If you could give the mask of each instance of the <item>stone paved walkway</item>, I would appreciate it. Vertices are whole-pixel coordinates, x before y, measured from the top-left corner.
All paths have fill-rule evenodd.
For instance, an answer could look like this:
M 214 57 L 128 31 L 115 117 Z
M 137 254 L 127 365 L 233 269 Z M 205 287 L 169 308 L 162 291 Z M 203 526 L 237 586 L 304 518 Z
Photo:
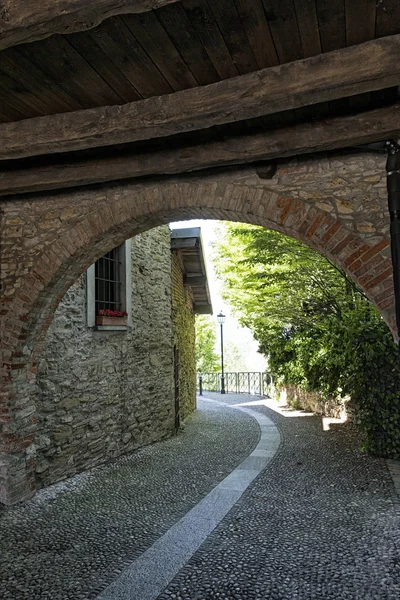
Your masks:
M 398 600 L 400 596 L 400 503 L 387 468 L 384 463 L 361 452 L 356 432 L 348 424 L 332 425 L 328 431 L 323 430 L 321 418 L 287 410 L 277 412 L 268 406 L 276 406 L 272 401 L 252 404 L 251 399 L 230 395 L 224 395 L 224 401 L 245 403 L 253 409 L 267 415 L 279 426 L 284 442 L 276 456 L 188 563 L 161 594 L 158 600 L 210 600 L 216 598 L 223 600 Z M 207 393 L 207 397 L 222 398 L 218 395 Z
M 400 502 L 384 462 L 361 453 L 356 431 L 345 423 L 323 430 L 321 418 L 289 410 L 278 410 L 275 403 L 248 396 L 205 394 L 208 398 L 234 404 L 241 403 L 278 424 L 282 442 L 276 455 L 188 561 L 158 596 L 158 600 L 341 600 L 398 600 L 400 596 Z M 2 577 L 6 585 L 2 598 L 14 600 L 88 598 L 97 597 L 132 562 L 149 552 L 172 530 L 179 519 L 192 509 L 252 451 L 259 439 L 258 423 L 242 412 L 204 402 L 201 411 L 191 420 L 183 434 L 172 440 L 155 445 L 116 462 L 115 468 L 104 468 L 41 492 L 35 500 L 4 512 L 1 523 Z M 132 600 L 144 600 L 136 593 L 123 596 Z
M 94 598 L 111 583 L 127 565 L 140 555 L 205 496 L 241 462 L 255 447 L 259 438 L 259 428 L 254 419 L 236 410 L 227 410 L 211 403 L 199 403 L 200 410 L 188 420 L 183 432 L 174 438 L 148 447 L 116 461 L 113 465 L 96 469 L 41 491 L 32 501 L 2 511 L 0 515 L 0 600 L 73 600 Z

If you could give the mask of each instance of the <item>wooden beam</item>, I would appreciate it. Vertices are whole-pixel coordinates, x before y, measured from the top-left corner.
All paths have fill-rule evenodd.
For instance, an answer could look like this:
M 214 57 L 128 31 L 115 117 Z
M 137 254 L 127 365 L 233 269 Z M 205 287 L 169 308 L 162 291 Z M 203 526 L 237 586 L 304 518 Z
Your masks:
M 197 248 L 198 246 L 198 238 L 173 238 L 172 236 L 171 241 L 171 249 L 173 250 L 178 249 L 193 248 Z
M 205 276 L 185 276 L 183 281 L 184 285 L 191 286 L 193 285 L 198 286 L 205 286 L 207 283 L 207 277 Z
M 194 309 L 194 313 L 197 314 L 207 314 L 211 315 L 213 314 L 213 310 L 211 304 L 203 305 L 195 304 Z
M 338 117 L 245 136 L 229 138 L 222 141 L 210 142 L 175 149 L 129 155 L 120 155 L 116 154 L 112 157 L 34 167 L 27 169 L 0 170 L 0 196 L 65 188 L 149 176 L 170 175 L 217 167 L 233 165 L 337 149 L 399 137 L 400 133 L 400 104 L 350 116 Z M 256 166 L 256 171 L 263 175 L 267 169 Z
M 119 106 L 109 106 L 0 124 L 0 159 L 15 158 L 44 154 L 77 150 L 162 137 L 270 114 L 400 84 L 400 34 L 340 50 L 247 74 L 206 86 L 189 89 L 159 97 L 155 97 Z
M 121 14 L 146 12 L 175 2 L 178 0 L 0 0 L 0 50 L 19 44 L 42 39 L 54 34 L 66 34 L 93 28 L 109 17 Z

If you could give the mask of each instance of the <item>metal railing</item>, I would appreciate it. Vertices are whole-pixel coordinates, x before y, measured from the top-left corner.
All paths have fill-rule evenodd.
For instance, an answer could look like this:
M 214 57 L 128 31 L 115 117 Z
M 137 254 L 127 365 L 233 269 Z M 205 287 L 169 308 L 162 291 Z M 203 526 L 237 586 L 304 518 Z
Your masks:
M 266 396 L 272 396 L 274 388 L 273 381 L 271 374 L 267 372 L 227 372 L 224 374 L 225 380 L 225 392 L 238 394 L 242 393 L 246 394 Z M 213 372 L 211 373 L 198 373 L 197 382 L 200 395 L 202 395 L 203 391 L 221 392 L 221 372 Z

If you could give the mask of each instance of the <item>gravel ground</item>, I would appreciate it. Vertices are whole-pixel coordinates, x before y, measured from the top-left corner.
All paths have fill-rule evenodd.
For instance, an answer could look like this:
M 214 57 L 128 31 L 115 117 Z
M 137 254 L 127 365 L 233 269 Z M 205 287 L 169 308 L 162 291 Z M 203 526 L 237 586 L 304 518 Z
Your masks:
M 130 563 L 194 506 L 253 450 L 259 439 L 259 428 L 254 419 L 239 411 L 200 402 L 198 411 L 188 420 L 182 433 L 173 439 L 150 446 L 118 460 L 111 465 L 97 468 L 41 491 L 30 502 L 2 510 L 0 517 L 0 549 L 1 553 L 0 582 L 2 600 L 74 600 L 95 598 Z
M 323 430 L 321 418 L 287 411 L 280 414 L 266 407 L 249 406 L 270 417 L 278 426 L 284 441 L 275 457 L 235 506 L 160 596 L 158 600 L 270 600 L 398 600 L 400 596 L 400 503 L 387 469 L 383 462 L 361 452 L 358 434 L 349 424 L 333 425 L 328 432 Z M 214 394 L 206 392 L 205 396 L 232 403 L 251 401 L 250 397 Z

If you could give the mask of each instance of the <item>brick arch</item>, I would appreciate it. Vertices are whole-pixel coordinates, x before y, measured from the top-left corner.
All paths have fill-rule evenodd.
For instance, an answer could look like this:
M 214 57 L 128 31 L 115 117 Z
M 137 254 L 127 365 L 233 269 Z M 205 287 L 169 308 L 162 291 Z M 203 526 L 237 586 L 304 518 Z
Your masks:
M 4 333 L 5 359 L 3 367 L 2 418 L 4 428 L 0 447 L 7 476 L 0 499 L 9 504 L 34 492 L 35 381 L 36 365 L 46 334 L 57 306 L 66 291 L 85 269 L 103 254 L 128 238 L 151 228 L 171 221 L 192 218 L 208 218 L 252 223 L 282 232 L 303 241 L 345 269 L 378 308 L 388 323 L 393 326 L 394 317 L 392 273 L 387 237 L 383 234 L 370 240 L 350 228 L 346 222 L 315 206 L 310 199 L 294 199 L 289 195 L 274 191 L 250 171 L 246 170 L 236 175 L 136 184 L 72 192 L 10 204 L 4 207 L 4 222 L 12 223 L 17 235 L 5 248 L 6 260 L 11 267 L 6 268 L 2 316 Z M 17 279 L 11 277 L 13 265 L 17 265 Z

